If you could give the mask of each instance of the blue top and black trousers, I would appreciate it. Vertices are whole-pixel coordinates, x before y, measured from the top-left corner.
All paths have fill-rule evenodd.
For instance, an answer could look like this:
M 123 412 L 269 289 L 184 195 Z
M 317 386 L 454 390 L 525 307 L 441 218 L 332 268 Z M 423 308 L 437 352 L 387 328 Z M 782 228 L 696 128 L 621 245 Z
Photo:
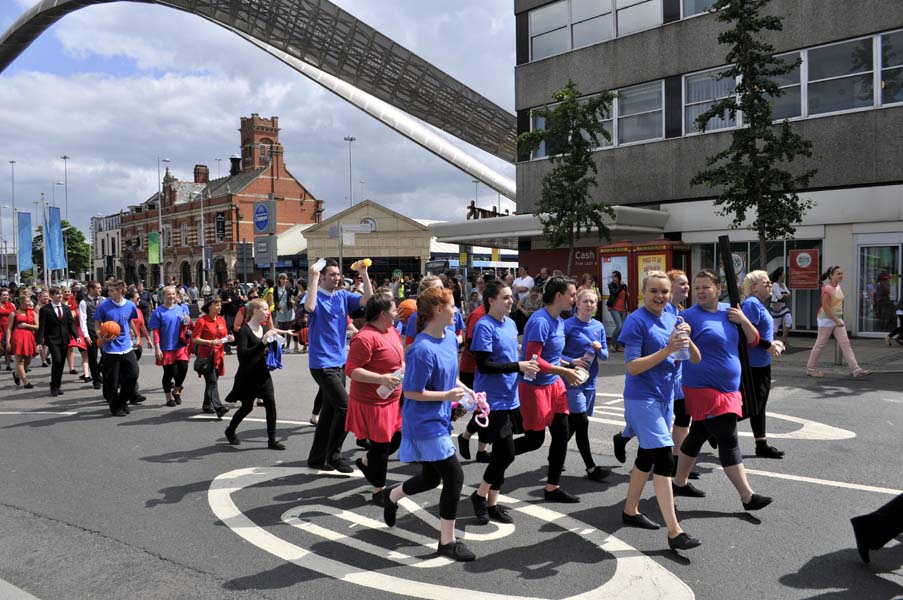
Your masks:
M 309 313 L 309 362 L 311 375 L 319 386 L 323 404 L 308 459 L 308 466 L 313 468 L 336 467 L 345 461 L 341 456 L 341 448 L 346 436 L 345 425 L 348 406 L 348 396 L 345 386 L 346 377 L 344 367 L 346 360 L 345 346 L 348 314 L 361 306 L 361 295 L 341 289 L 329 292 L 319 287 L 314 311 Z M 347 470 L 351 465 L 343 465 Z
M 132 346 L 130 331 L 131 320 L 137 318 L 137 307 L 131 300 L 124 300 L 119 304 L 108 298 L 98 305 L 94 314 L 95 322 L 116 321 L 120 327 L 120 334 L 114 341 L 102 343 L 103 359 L 101 366 L 103 371 L 103 394 L 109 405 L 111 413 L 115 416 L 124 416 L 129 413 L 128 403 L 134 396 L 139 374 L 139 368 Z

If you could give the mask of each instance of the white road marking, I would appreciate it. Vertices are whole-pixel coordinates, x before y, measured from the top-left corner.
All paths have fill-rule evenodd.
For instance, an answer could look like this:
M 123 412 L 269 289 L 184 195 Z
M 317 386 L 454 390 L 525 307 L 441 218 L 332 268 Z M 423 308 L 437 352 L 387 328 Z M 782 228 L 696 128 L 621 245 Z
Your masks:
M 792 416 L 769 412 L 767 417 L 792 422 L 803 426 L 795 431 L 784 433 L 775 433 L 769 432 L 768 437 L 772 439 L 790 439 L 812 441 L 834 441 L 852 439 L 856 437 L 856 432 L 847 430 L 810 420 Z M 622 427 L 626 424 L 624 420 L 616 420 L 597 417 L 588 417 L 589 421 Z M 746 437 L 752 437 L 753 433 L 746 431 L 739 431 L 738 435 Z M 617 416 L 605 411 L 618 409 L 605 408 L 600 412 L 612 416 Z
M 277 424 L 304 426 L 314 427 L 316 426 L 306 421 L 281 420 L 277 420 Z M 215 415 L 202 414 L 200 415 L 193 415 L 189 417 L 189 419 L 204 420 L 218 420 Z M 243 421 L 264 423 L 266 422 L 266 418 L 246 417 Z
M 894 403 L 903 404 L 903 398 L 883 398 L 882 400 L 889 403 Z
M 826 486 L 833 487 L 893 495 L 899 495 L 902 491 L 889 488 L 821 479 L 752 469 L 746 468 L 745 473 L 750 474 L 780 479 L 809 483 Z M 719 465 L 718 468 L 724 470 Z
M 596 395 L 598 397 L 608 397 L 620 399 L 623 399 L 623 394 L 606 393 L 602 392 L 597 392 Z
M 283 477 L 317 472 L 303 467 L 252 467 L 223 473 L 212 480 L 208 495 L 208 502 L 215 516 L 242 538 L 256 546 L 284 560 L 342 581 L 381 591 L 389 590 L 396 594 L 432 600 L 455 600 L 472 595 L 493 600 L 515 597 L 508 595 L 409 580 L 377 571 L 354 566 L 321 556 L 272 534 L 252 521 L 233 503 L 232 494 L 244 488 Z M 615 572 L 611 579 L 594 589 L 573 597 L 583 599 L 606 597 L 666 598 L 679 600 L 696 598 L 691 589 L 677 577 L 656 562 L 617 538 L 570 517 L 543 507 L 506 498 L 506 504 L 523 514 L 534 516 L 546 522 L 554 522 L 563 530 L 579 535 L 616 559 Z M 392 529 L 391 534 L 410 539 L 409 532 Z M 385 558 L 388 553 L 385 548 L 373 547 L 376 555 Z M 338 534 L 319 529 L 317 533 L 334 537 Z M 478 537 L 467 533 L 467 539 L 474 542 Z M 421 518 L 420 510 L 415 509 L 414 514 Z M 359 519 L 358 515 L 347 517 Z
M 50 415 L 73 416 L 79 414 L 77 411 L 0 411 L 0 415 Z

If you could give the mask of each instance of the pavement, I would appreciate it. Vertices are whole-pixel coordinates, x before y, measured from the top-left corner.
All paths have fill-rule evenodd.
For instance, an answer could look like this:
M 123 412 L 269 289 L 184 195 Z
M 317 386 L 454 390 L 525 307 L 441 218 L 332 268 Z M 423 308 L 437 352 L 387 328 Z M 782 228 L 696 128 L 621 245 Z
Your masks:
M 473 564 L 450 564 L 435 557 L 439 491 L 426 492 L 403 502 L 396 527 L 385 528 L 381 509 L 368 503 L 368 487 L 357 472 L 347 475 L 309 470 L 305 461 L 314 431 L 308 420 L 316 390 L 303 355 L 284 355 L 285 369 L 273 373 L 278 406 L 278 436 L 289 448 L 283 452 L 267 450 L 262 408 L 256 408 L 239 429 L 240 447 L 225 444 L 225 424 L 200 413 L 202 381 L 189 372 L 182 406 L 164 407 L 159 370 L 147 354 L 141 361 L 141 387 L 149 399 L 125 418 L 112 418 L 93 388 L 65 375 L 63 397 L 48 397 L 49 369 L 33 368 L 34 390 L 17 389 L 6 372 L 0 378 L 0 600 L 34 597 L 43 600 L 145 599 L 264 600 L 308 598 L 431 599 L 546 597 L 714 600 L 888 598 L 903 597 L 903 545 L 893 542 L 863 566 L 854 547 L 849 517 L 876 509 L 900 491 L 899 428 L 903 418 L 903 346 L 886 347 L 882 340 L 854 339 L 854 352 L 874 374 L 857 380 L 824 356 L 825 379 L 806 378 L 803 367 L 814 338 L 791 337 L 792 351 L 775 361 L 768 425 L 770 442 L 788 453 L 784 460 L 756 459 L 747 423 L 740 425 L 741 445 L 750 483 L 757 492 L 776 498 L 774 504 L 756 513 L 746 513 L 720 467 L 717 455 L 706 446 L 697 466 L 707 498 L 676 498 L 679 519 L 686 530 L 704 541 L 699 549 L 679 553 L 668 550 L 664 532 L 625 528 L 620 518 L 636 444 L 628 446 L 628 463 L 621 465 L 612 456 L 611 436 L 623 427 L 623 354 L 603 364 L 597 384 L 597 403 L 590 427 L 590 442 L 597 463 L 613 471 L 603 484 L 586 480 L 578 451 L 570 444 L 562 486 L 581 497 L 579 505 L 551 504 L 542 500 L 547 454 L 544 449 L 517 457 L 506 477 L 503 503 L 512 508 L 515 525 L 476 526 L 467 497 L 480 480 L 485 465 L 463 460 L 465 483 L 458 514 L 459 534 L 479 557 Z M 389 466 L 389 484 L 403 481 L 418 469 L 393 459 Z M 660 519 L 651 484 L 646 486 L 640 506 L 652 519 Z M 220 388 L 222 395 L 230 389 L 237 359 L 231 356 Z M 345 454 L 352 461 L 362 454 L 348 439 Z
M 852 338 L 851 345 L 860 367 L 870 369 L 877 373 L 903 373 L 903 346 L 892 340 L 892 346 L 887 346 L 883 338 L 878 339 L 868 338 Z M 804 374 L 811 349 L 815 342 L 815 336 L 795 336 L 791 335 L 789 339 L 790 348 L 780 358 L 773 360 L 772 371 L 786 373 L 794 370 Z M 833 336 L 819 358 L 818 368 L 829 378 L 845 377 L 849 375 L 851 370 L 843 361 Z

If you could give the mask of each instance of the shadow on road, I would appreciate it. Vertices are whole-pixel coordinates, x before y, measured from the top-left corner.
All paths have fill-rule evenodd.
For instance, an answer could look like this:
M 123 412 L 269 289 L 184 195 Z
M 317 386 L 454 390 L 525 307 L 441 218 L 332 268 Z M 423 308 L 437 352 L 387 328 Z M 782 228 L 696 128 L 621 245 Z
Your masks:
M 869 566 L 862 563 L 854 547 L 837 551 L 810 559 L 798 572 L 782 576 L 779 580 L 781 584 L 798 589 L 824 591 L 807 597 L 814 600 L 842 600 L 855 597 L 872 600 L 882 600 L 900 597 L 903 592 L 903 586 L 891 579 L 899 579 L 899 571 L 903 564 L 903 545 L 898 545 L 887 550 L 871 553 L 872 561 Z M 851 529 L 849 538 L 852 546 L 853 536 Z

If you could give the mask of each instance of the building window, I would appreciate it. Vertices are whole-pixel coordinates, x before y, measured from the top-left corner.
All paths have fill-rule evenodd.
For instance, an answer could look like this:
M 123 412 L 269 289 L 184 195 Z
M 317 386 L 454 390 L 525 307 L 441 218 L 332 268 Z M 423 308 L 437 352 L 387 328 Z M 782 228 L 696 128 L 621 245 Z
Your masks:
M 169 248 L 173 248 L 172 231 L 172 225 L 167 224 L 163 226 L 163 241 L 164 247 Z
M 567 150 L 567 140 L 562 138 L 550 136 L 542 142 L 533 152 L 531 158 L 542 158 L 548 156 L 552 156 L 563 153 Z M 544 129 L 546 125 L 546 121 L 544 117 L 537 115 L 533 115 L 532 120 L 532 129 Z
M 662 24 L 662 13 L 661 0 L 617 0 L 617 35 L 621 36 L 658 26 Z
M 568 29 L 569 13 L 568 0 L 560 1 L 534 10 L 529 13 L 530 41 L 532 60 L 536 60 L 570 50 L 570 37 Z
M 180 226 L 180 233 L 181 243 L 184 247 L 189 245 L 188 234 L 188 227 L 187 223 L 182 223 Z
M 808 85 L 807 90 L 809 115 L 829 113 L 873 106 L 874 96 L 872 38 L 866 38 L 808 50 Z
M 577 48 L 608 40 L 613 37 L 612 0 L 571 0 L 571 11 L 573 47 Z
M 785 75 L 774 77 L 774 79 L 784 94 L 771 100 L 773 120 L 783 120 L 801 116 L 801 65 L 797 64 L 795 68 Z M 777 57 L 789 65 L 800 60 L 800 53 L 796 52 Z
M 715 0 L 683 0 L 682 8 L 683 10 L 683 17 L 686 18 L 707 12 L 711 10 L 715 3 Z
M 881 79 L 881 104 L 887 104 L 903 102 L 903 30 L 893 33 L 881 35 L 881 60 L 882 64 Z
M 685 117 L 684 128 L 685 134 L 699 131 L 696 121 L 699 116 L 708 110 L 717 101 L 731 96 L 735 92 L 736 82 L 733 77 L 719 78 L 723 70 L 688 76 L 685 79 L 685 102 L 684 111 Z M 736 118 L 731 118 L 727 113 L 710 119 L 706 123 L 706 131 L 716 130 L 736 126 L 737 122 Z
M 101 255 L 102 257 L 107 255 L 106 248 L 106 239 L 101 239 Z
M 661 81 L 650 83 L 619 91 L 617 95 L 617 138 L 619 144 L 623 144 L 662 138 L 664 134 L 663 129 L 663 86 Z

